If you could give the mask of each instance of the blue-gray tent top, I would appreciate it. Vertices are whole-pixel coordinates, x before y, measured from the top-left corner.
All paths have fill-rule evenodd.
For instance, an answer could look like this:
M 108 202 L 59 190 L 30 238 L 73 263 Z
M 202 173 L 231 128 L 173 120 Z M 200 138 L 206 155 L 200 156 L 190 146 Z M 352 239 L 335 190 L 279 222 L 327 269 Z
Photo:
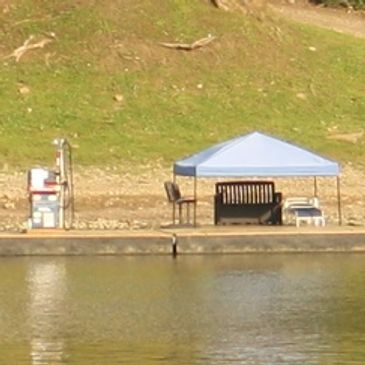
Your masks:
M 196 223 L 197 177 L 291 177 L 310 176 L 315 178 L 315 196 L 317 191 L 316 176 L 333 176 L 337 177 L 337 190 L 338 212 L 339 224 L 342 225 L 342 220 L 340 190 L 340 165 L 336 162 L 322 157 L 306 149 L 282 140 L 273 137 L 260 132 L 254 132 L 249 134 L 232 139 L 222 143 L 218 144 L 182 160 L 175 162 L 173 167 L 174 179 L 176 175 L 194 177 L 194 195 L 195 199 L 194 210 L 194 226 Z M 175 214 L 175 205 L 173 211 L 173 218 Z
M 209 148 L 180 161 L 175 162 L 174 167 L 174 174 L 184 176 L 207 177 L 241 177 L 248 176 L 252 177 L 301 176 L 338 176 L 340 172 L 340 168 L 338 163 L 322 157 L 295 145 L 259 132 L 254 132 L 247 135 L 241 136 L 213 146 Z

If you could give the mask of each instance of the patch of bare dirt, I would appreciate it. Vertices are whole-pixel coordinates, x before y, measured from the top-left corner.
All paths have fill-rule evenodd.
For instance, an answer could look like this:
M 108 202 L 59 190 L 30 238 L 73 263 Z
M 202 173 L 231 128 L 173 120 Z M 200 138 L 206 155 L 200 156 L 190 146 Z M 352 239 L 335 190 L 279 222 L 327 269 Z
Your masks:
M 337 32 L 348 34 L 356 37 L 365 38 L 365 11 L 354 11 L 350 9 L 333 9 L 320 6 L 316 6 L 312 5 L 307 2 L 296 2 L 292 0 L 291 3 L 287 2 L 277 2 L 274 0 L 269 5 L 270 8 L 284 17 L 300 22 L 314 25 L 320 27 L 333 30 Z

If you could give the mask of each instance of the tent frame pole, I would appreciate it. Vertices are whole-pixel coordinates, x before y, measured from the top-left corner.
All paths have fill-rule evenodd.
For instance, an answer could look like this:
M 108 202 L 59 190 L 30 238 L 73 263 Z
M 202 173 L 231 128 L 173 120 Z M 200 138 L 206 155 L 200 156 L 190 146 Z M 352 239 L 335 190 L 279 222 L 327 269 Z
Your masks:
M 195 228 L 197 224 L 196 220 L 197 212 L 197 177 L 195 173 L 194 180 L 194 219 L 193 217 L 194 223 L 193 222 Z
M 337 181 L 337 193 L 338 211 L 338 223 L 341 227 L 342 223 L 342 212 L 341 195 L 340 182 L 340 178 L 338 175 L 336 179 Z
M 314 197 L 317 197 L 318 193 L 317 177 L 315 175 L 314 177 Z
M 172 220 L 173 226 L 175 225 L 176 217 L 176 203 L 174 199 L 173 203 L 172 214 Z M 176 181 L 176 175 L 174 171 L 173 173 L 173 182 L 175 185 Z

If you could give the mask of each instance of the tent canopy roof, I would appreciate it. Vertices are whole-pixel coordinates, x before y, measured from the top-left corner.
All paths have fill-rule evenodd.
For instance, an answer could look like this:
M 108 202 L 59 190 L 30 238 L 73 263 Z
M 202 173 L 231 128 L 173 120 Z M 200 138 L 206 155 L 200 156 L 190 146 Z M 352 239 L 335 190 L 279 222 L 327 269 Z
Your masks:
M 247 135 L 241 136 L 213 146 L 209 148 L 180 161 L 176 161 L 174 165 L 174 171 L 175 175 L 205 177 L 239 177 L 248 176 L 253 177 L 298 176 L 339 176 L 340 168 L 337 162 L 326 159 L 307 150 L 292 144 L 259 132 L 254 132 Z

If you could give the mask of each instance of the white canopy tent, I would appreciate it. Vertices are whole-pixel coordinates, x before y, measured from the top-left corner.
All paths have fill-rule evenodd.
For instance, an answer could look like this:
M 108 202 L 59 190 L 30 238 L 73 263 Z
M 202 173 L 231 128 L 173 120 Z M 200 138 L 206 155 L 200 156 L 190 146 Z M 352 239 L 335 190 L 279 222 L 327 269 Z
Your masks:
M 340 165 L 336 162 L 322 157 L 308 150 L 291 143 L 281 140 L 260 132 L 254 132 L 249 134 L 235 138 L 211 147 L 186 158 L 175 162 L 173 168 L 174 182 L 177 175 L 194 177 L 194 197 L 197 201 L 197 177 L 296 177 L 309 176 L 314 177 L 314 184 L 315 196 L 317 193 L 317 182 L 316 177 L 322 176 L 337 177 L 337 191 L 339 224 L 342 224 L 340 190 Z M 196 223 L 196 202 L 194 208 L 194 223 Z

